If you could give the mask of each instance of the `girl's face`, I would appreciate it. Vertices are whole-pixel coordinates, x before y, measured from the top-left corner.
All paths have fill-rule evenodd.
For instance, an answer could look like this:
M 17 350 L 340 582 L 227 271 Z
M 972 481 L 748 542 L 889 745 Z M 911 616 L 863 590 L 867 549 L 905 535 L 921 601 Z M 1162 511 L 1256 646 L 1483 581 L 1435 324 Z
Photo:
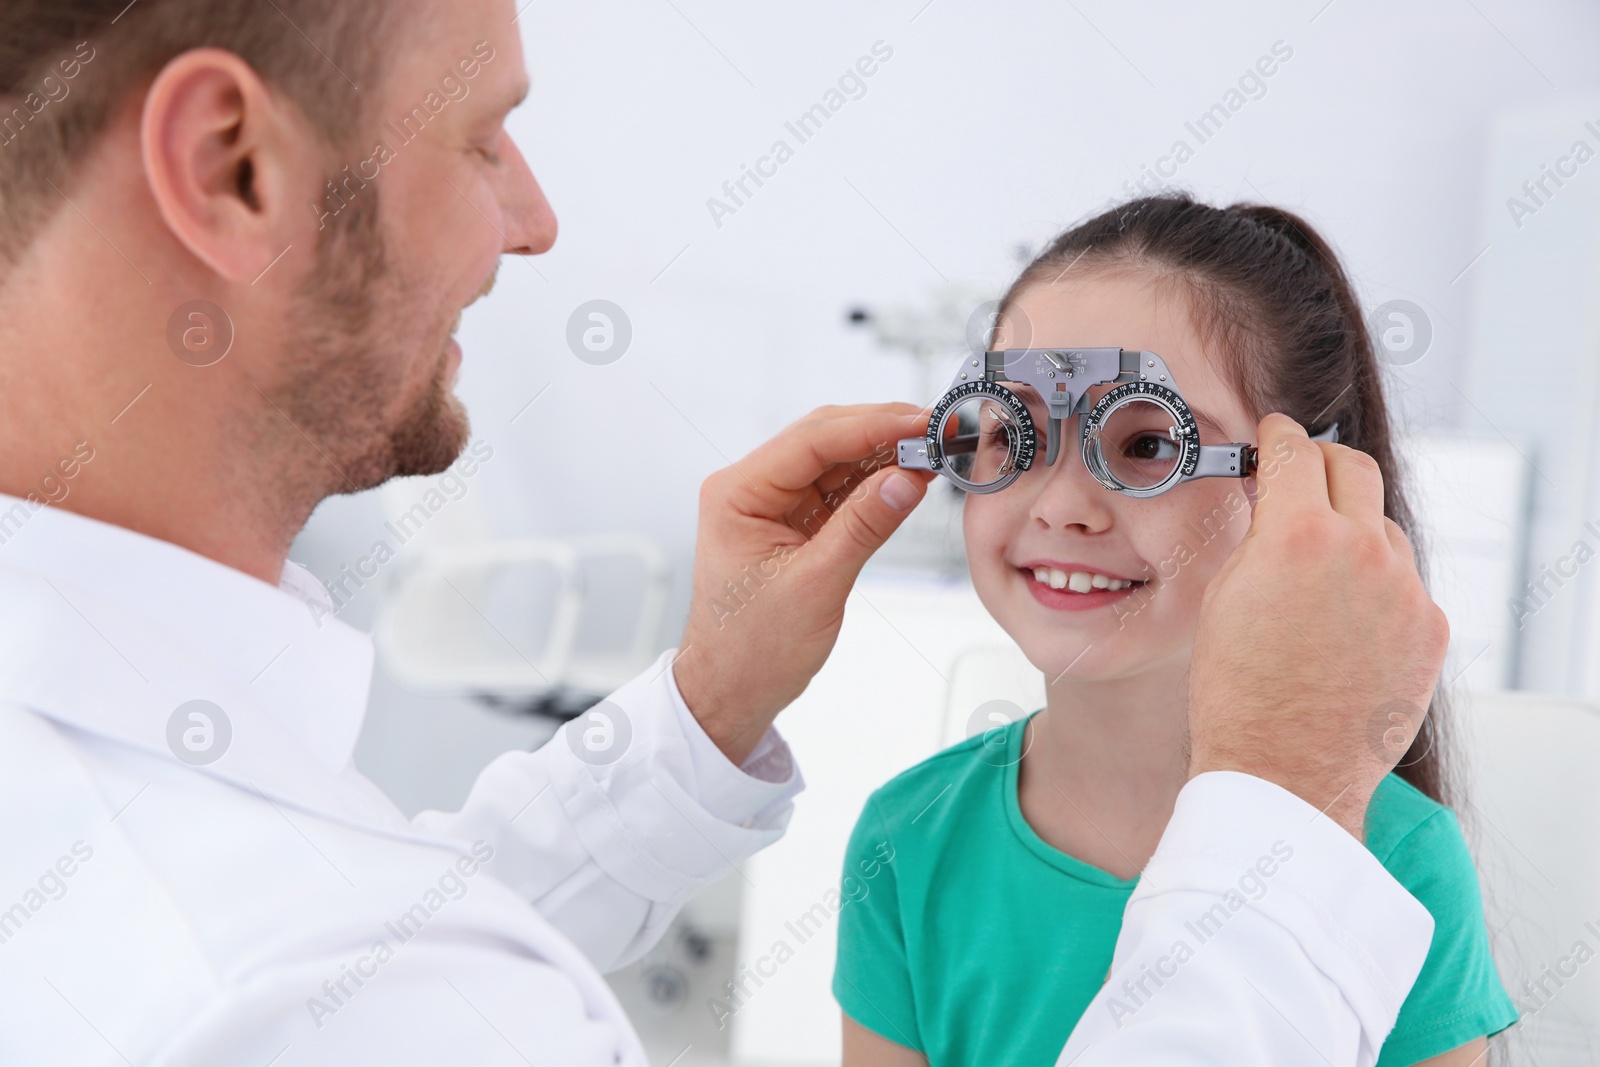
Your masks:
M 1070 669 L 1070 678 L 1089 680 L 1133 676 L 1162 663 L 1187 664 L 1203 591 L 1249 527 L 1250 507 L 1241 479 L 1205 478 L 1183 483 L 1153 498 L 1136 499 L 1102 487 L 1085 468 L 1078 446 L 1081 415 L 1064 421 L 1061 450 L 1054 465 L 1044 465 L 1044 404 L 1030 388 L 1016 387 L 1028 403 L 1041 441 L 1032 467 L 1001 492 L 965 498 L 964 533 L 971 575 L 981 601 L 1052 684 Z M 1150 350 L 1163 357 L 1196 417 L 1201 443 L 1255 442 L 1256 424 L 1224 379 L 1193 323 L 1188 299 L 1179 285 L 1158 283 L 1152 274 L 1132 269 L 1075 275 L 1070 281 L 1037 282 L 1020 292 L 999 325 L 993 347 L 1115 347 Z M 1130 588 L 1076 592 L 1052 571 L 1139 580 Z M 1091 405 L 1114 386 L 1104 383 L 1089 391 Z

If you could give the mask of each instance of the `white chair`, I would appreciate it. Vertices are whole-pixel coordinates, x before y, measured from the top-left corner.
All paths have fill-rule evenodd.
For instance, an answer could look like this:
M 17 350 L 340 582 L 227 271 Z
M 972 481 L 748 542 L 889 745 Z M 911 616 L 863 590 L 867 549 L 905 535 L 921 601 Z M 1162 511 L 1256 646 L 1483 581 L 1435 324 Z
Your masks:
M 661 549 L 650 539 L 628 533 L 568 539 L 491 537 L 483 492 L 453 473 L 389 482 L 379 492 L 388 532 L 407 549 L 386 574 L 373 632 L 377 653 L 388 674 L 408 687 L 432 694 L 475 697 L 487 703 L 539 707 L 564 715 L 587 706 L 642 671 L 661 649 L 672 570 Z M 625 596 L 606 596 L 604 576 L 631 575 Z
M 419 690 L 488 696 L 499 702 L 529 702 L 567 692 L 604 696 L 634 676 L 659 652 L 670 579 L 669 563 L 657 545 L 642 537 L 620 534 L 569 541 L 533 538 L 475 541 L 431 547 L 390 582 L 379 609 L 373 636 L 387 672 L 400 681 Z M 638 601 L 631 634 L 602 650 L 584 650 L 580 641 L 588 611 L 593 608 L 591 569 L 600 566 L 637 572 Z M 544 614 L 530 626 L 519 626 L 511 633 L 491 618 L 496 587 L 515 572 L 545 571 L 550 593 L 536 597 L 518 597 L 518 616 Z M 542 635 L 535 646 L 526 637 L 529 630 Z

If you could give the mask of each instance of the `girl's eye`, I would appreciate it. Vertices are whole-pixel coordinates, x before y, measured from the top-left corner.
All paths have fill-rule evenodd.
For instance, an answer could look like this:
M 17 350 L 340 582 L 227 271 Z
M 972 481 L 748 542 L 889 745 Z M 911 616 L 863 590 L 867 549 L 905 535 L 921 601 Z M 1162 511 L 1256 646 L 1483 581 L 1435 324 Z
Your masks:
M 996 409 L 985 410 L 980 422 L 980 447 L 989 450 L 1009 451 L 1012 431 L 1009 420 L 1001 417 Z
M 500 157 L 492 148 L 488 147 L 479 146 L 475 150 L 484 160 L 492 165 L 499 165 L 500 161 Z
M 1169 462 L 1177 458 L 1177 445 L 1170 438 L 1152 433 L 1145 433 L 1131 438 L 1124 450 L 1124 455 L 1137 462 Z

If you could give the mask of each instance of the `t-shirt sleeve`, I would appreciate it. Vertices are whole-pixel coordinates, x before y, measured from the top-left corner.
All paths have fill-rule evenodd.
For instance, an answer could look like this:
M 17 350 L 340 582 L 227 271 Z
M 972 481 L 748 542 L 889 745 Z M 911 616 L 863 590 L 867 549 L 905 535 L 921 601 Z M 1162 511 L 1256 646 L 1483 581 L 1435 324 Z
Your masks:
M 1435 920 L 1433 938 L 1422 969 L 1398 1015 L 1395 1025 L 1382 1048 L 1377 1067 L 1406 1067 L 1508 1027 L 1520 1016 L 1503 986 L 1491 954 L 1476 868 L 1453 811 L 1438 809 L 1406 835 L 1383 862 L 1401 885 L 1425 906 Z
M 895 847 L 873 799 L 869 800 L 848 842 L 841 881 L 841 893 L 845 902 L 839 913 L 837 955 L 832 987 L 836 999 L 849 1018 L 891 1041 L 917 1051 L 923 1051 L 917 1026 L 895 868 Z

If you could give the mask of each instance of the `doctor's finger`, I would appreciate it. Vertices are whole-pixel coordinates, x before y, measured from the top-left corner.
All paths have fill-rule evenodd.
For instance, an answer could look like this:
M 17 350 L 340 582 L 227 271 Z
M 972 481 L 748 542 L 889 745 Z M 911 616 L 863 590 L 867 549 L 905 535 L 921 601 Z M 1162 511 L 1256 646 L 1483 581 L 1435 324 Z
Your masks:
M 814 485 L 825 474 L 842 465 L 855 466 L 863 479 L 882 466 L 895 466 L 896 442 L 901 438 L 920 434 L 926 422 L 924 411 L 914 404 L 864 405 L 848 414 L 809 416 L 794 423 L 755 450 L 738 465 L 767 509 L 793 507 L 794 494 Z
M 830 508 L 823 495 L 815 486 L 807 486 L 801 493 L 799 501 L 784 515 L 784 520 L 788 526 L 807 539 L 814 535 L 832 513 L 834 508 Z
M 827 498 L 841 498 L 856 492 L 877 469 L 897 465 L 892 457 L 869 457 L 864 461 L 836 465 L 823 472 L 813 484 L 817 491 Z M 837 499 L 830 499 L 830 506 L 838 507 Z
M 1367 453 L 1340 444 L 1317 442 L 1325 457 L 1325 471 L 1330 502 L 1334 510 L 1345 516 L 1373 525 L 1379 524 L 1384 516 L 1384 486 L 1382 472 L 1376 460 Z
M 1251 525 L 1274 521 L 1277 516 L 1307 509 L 1327 510 L 1329 503 L 1324 453 L 1299 424 L 1287 416 L 1274 411 L 1259 422 L 1256 478 L 1256 501 Z
M 1414 547 L 1401 526 L 1388 516 L 1384 516 L 1383 521 L 1387 538 L 1397 558 L 1409 569 L 1410 573 L 1420 578 Z
M 891 469 L 879 471 L 864 483 L 860 491 L 841 498 L 820 528 L 805 530 L 809 541 L 808 550 L 796 565 L 817 590 L 830 590 L 842 600 L 867 560 L 899 526 L 925 495 L 929 482 L 937 475 L 926 471 L 902 471 Z
M 864 462 L 840 464 L 828 469 L 812 485 L 802 489 L 799 502 L 793 506 L 786 517 L 789 526 L 809 539 L 816 534 L 829 517 L 851 502 L 861 499 L 868 491 L 868 479 L 879 470 L 897 465 L 891 461 L 883 462 L 874 459 Z

